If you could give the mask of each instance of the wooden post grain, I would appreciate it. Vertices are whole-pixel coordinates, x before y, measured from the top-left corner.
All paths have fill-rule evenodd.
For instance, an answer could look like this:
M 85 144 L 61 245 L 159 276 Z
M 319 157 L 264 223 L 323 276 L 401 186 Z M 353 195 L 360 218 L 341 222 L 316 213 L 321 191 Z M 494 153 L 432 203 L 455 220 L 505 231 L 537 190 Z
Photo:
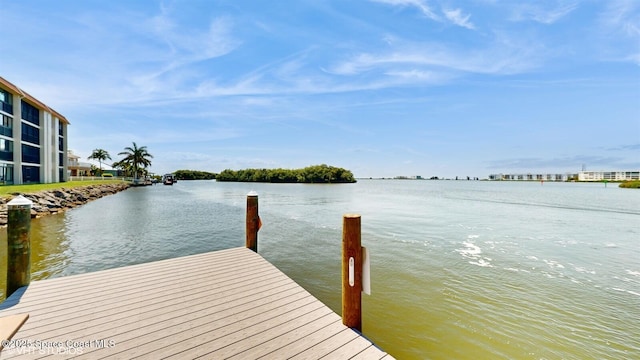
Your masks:
M 246 222 L 246 247 L 257 253 L 257 242 L 258 238 L 257 234 L 259 229 L 259 221 L 260 223 L 258 212 L 258 194 L 254 191 L 252 191 L 247 194 Z
M 362 332 L 362 322 L 361 315 L 362 311 L 361 304 L 362 280 L 362 260 L 363 262 L 361 243 L 361 216 L 356 214 L 344 214 L 343 219 L 342 263 L 342 316 L 343 324 L 351 328 Z
M 19 288 L 30 284 L 31 268 L 30 231 L 32 202 L 22 196 L 18 196 L 7 204 L 8 209 L 7 228 L 7 264 L 6 297 L 8 297 Z

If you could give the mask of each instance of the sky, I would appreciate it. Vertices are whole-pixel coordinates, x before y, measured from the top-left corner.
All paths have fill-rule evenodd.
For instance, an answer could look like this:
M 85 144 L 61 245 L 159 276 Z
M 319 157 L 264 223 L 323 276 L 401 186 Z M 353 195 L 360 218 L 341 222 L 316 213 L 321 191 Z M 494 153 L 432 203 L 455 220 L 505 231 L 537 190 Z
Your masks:
M 108 150 L 114 162 L 127 145 L 145 146 L 154 157 L 150 171 L 161 174 L 181 169 L 219 172 L 225 169 L 264 168 L 299 168 L 324 163 L 349 169 L 358 177 L 424 176 L 485 178 L 496 173 L 576 173 L 582 170 L 640 170 L 640 1 L 592 0 L 503 1 L 495 0 L 287 0 L 280 1 L 212 0 L 196 1 L 0 0 L 1 45 L 0 75 L 68 118 L 68 147 L 85 160 L 95 148 Z

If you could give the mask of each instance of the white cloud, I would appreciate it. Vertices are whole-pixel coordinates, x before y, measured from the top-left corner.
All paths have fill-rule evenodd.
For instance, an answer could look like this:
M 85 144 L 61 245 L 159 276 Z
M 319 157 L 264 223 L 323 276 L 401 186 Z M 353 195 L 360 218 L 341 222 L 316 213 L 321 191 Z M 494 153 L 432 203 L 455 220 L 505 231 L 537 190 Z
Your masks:
M 441 10 L 443 17 L 434 11 L 425 0 L 371 0 L 371 1 L 395 6 L 408 7 L 412 7 L 418 10 L 426 17 L 431 20 L 439 22 L 444 22 L 447 20 L 454 25 L 474 30 L 475 26 L 469 21 L 470 15 L 464 15 L 461 9 L 448 9 L 442 8 Z
M 630 62 L 640 65 L 640 2 L 636 1 L 626 1 L 612 1 L 608 2 L 605 10 L 600 14 L 599 21 L 600 29 L 600 35 L 603 39 L 603 44 L 607 45 L 606 56 L 606 60 Z
M 446 18 L 456 25 L 467 28 L 472 30 L 476 27 L 469 21 L 470 15 L 464 15 L 461 9 L 455 9 L 451 10 L 443 9 L 443 13 L 445 14 Z
M 556 22 L 573 11 L 578 7 L 578 3 L 575 1 L 559 1 L 552 7 L 549 2 L 521 3 L 514 7 L 513 10 L 512 21 L 527 21 L 531 20 L 545 24 L 552 24 Z
M 372 1 L 380 3 L 388 4 L 394 6 L 402 6 L 404 7 L 409 6 L 413 7 L 417 9 L 424 15 L 428 18 L 434 20 L 439 21 L 441 20 L 439 16 L 433 12 L 429 6 L 426 1 L 420 0 L 372 0 Z
M 606 27 L 622 35 L 637 39 L 640 37 L 640 2 L 634 1 L 609 1 L 607 9 L 601 16 L 601 18 Z
M 427 71 L 415 69 L 410 70 L 395 70 L 389 71 L 385 73 L 386 75 L 406 79 L 409 81 L 417 81 L 432 82 L 430 83 L 436 82 L 442 79 L 442 75 L 439 74 L 433 71 Z
M 411 44 L 403 44 L 392 51 L 375 54 L 371 53 L 363 53 L 336 64 L 327 71 L 341 75 L 355 75 L 368 72 L 381 71 L 386 74 L 413 75 L 416 80 L 425 79 L 435 72 L 441 75 L 453 72 L 488 74 L 511 74 L 520 73 L 536 67 L 543 52 L 539 47 L 507 39 L 497 39 L 494 44 L 482 49 L 451 49 L 441 45 L 429 43 Z M 409 66 L 413 70 L 406 70 Z

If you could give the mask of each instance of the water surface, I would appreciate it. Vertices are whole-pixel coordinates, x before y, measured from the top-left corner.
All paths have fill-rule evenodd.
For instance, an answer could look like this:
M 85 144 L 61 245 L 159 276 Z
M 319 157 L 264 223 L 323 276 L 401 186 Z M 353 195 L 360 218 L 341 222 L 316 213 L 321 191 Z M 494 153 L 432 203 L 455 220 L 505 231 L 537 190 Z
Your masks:
M 607 359 L 640 358 L 640 191 L 599 184 L 566 183 L 362 180 L 355 184 L 327 185 L 220 183 L 211 181 L 179 182 L 173 186 L 138 187 L 98 200 L 67 212 L 33 221 L 33 279 L 63 276 L 244 245 L 244 218 L 247 192 L 254 190 L 259 193 L 262 228 L 259 234 L 259 252 L 339 314 L 340 310 L 340 257 L 342 215 L 349 212 L 362 214 L 363 245 L 369 247 L 372 259 L 372 296 L 363 296 L 363 332 L 386 351 L 401 359 L 515 359 Z M 6 253 L 6 247 L 0 247 L 0 257 Z

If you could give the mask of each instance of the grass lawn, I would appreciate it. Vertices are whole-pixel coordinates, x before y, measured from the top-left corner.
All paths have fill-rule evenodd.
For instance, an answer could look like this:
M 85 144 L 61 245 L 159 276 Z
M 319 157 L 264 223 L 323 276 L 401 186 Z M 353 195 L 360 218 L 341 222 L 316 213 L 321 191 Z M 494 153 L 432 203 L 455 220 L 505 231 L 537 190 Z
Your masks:
M 46 190 L 52 190 L 64 188 L 74 188 L 96 184 L 117 183 L 124 182 L 121 180 L 88 180 L 86 181 L 73 181 L 60 183 L 38 184 L 12 185 L 0 186 L 0 197 L 8 197 L 15 193 L 19 193 L 24 194 L 29 193 L 33 193 Z

